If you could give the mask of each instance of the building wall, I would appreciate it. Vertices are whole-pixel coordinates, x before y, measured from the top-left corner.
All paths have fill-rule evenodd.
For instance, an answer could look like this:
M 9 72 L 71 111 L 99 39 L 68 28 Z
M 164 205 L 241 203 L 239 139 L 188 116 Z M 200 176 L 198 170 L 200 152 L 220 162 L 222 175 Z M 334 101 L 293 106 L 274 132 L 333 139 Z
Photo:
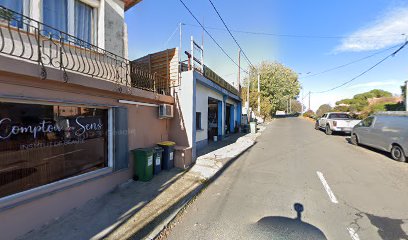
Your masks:
M 124 182 L 132 177 L 132 157 L 129 153 L 129 167 L 113 173 L 111 168 L 106 168 L 53 183 L 12 196 L 0 199 L 0 226 L 1 238 L 12 239 L 33 229 L 38 228 L 74 208 L 79 207 L 88 201 L 110 191 L 119 184 Z M 119 99 L 134 100 L 129 95 L 95 89 L 72 83 L 62 84 L 52 80 L 42 80 L 36 77 L 1 71 L 6 64 L 0 66 L 0 99 L 9 99 L 18 98 L 31 99 L 32 103 L 45 101 L 59 103 L 68 102 L 72 104 L 95 104 L 107 106 L 120 106 L 128 108 L 128 132 L 129 150 L 137 148 L 154 146 L 159 141 L 169 140 L 169 120 L 159 120 L 157 107 L 122 104 L 118 102 Z M 95 79 L 70 73 L 70 82 L 83 80 L 83 84 L 92 83 Z M 26 71 L 31 66 L 20 62 L 20 71 Z M 156 99 L 151 98 L 150 102 L 147 98 L 142 98 L 145 102 L 158 103 Z M 48 71 L 50 79 L 54 74 L 52 69 Z
M 199 142 L 208 139 L 208 98 L 210 97 L 214 99 L 216 99 L 220 101 L 223 101 L 223 96 L 220 94 L 198 83 L 196 86 L 197 102 L 196 112 L 201 112 L 201 125 L 203 130 L 199 131 L 196 132 L 196 142 Z
M 193 80 L 193 72 L 191 71 L 181 73 L 183 81 L 181 81 L 180 86 L 175 88 L 174 98 L 175 102 L 174 107 L 174 117 L 170 124 L 170 139 L 176 142 L 177 145 L 189 147 L 193 147 L 193 126 L 194 120 L 192 112 L 195 112 L 193 98 L 194 100 L 194 87 L 195 83 Z
M 192 147 L 192 155 L 194 160 L 196 157 L 196 151 L 198 146 L 202 146 L 204 141 L 208 138 L 207 134 L 208 126 L 208 97 L 209 97 L 219 100 L 222 104 L 222 129 L 225 129 L 225 110 L 226 102 L 232 102 L 236 107 L 239 100 L 236 99 L 232 100 L 231 93 L 207 79 L 196 71 L 188 71 L 182 72 L 182 76 L 180 86 L 175 88 L 174 99 L 175 97 L 175 116 L 171 124 L 170 139 L 174 140 L 179 145 Z M 202 112 L 202 131 L 196 131 L 196 112 Z M 221 134 L 224 135 L 224 130 Z M 236 111 L 234 108 L 234 115 Z
M 104 20 L 105 41 L 104 45 L 105 50 L 109 51 L 125 58 L 125 49 L 124 51 L 125 45 L 125 35 L 124 6 L 124 2 L 117 0 L 105 0 L 104 9 L 105 7 L 105 17 L 104 15 L 105 21 Z

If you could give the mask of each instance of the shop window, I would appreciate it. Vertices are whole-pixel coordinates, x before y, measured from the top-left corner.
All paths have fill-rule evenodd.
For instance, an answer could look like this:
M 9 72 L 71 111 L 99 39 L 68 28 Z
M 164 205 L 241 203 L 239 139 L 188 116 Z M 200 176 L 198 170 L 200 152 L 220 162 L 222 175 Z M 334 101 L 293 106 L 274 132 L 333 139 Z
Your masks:
M 196 130 L 202 130 L 201 119 L 201 112 L 196 112 Z
M 108 109 L 78 106 L 44 105 L 0 102 L 0 197 L 6 196 L 41 186 L 50 183 L 103 168 L 108 167 Z

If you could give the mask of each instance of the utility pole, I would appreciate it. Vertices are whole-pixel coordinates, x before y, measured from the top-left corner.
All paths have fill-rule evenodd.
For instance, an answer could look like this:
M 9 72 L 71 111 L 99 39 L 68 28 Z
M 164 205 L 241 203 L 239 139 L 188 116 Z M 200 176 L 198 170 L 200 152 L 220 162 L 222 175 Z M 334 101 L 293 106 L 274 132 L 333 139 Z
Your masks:
M 408 79 L 405 83 L 405 110 L 408 111 Z
M 287 101 L 286 104 L 286 114 L 290 113 L 289 112 L 289 101 Z M 289 99 L 288 98 L 288 100 L 289 100 Z
M 241 49 L 239 49 L 238 52 L 238 81 L 237 79 L 238 86 L 238 90 L 240 94 L 241 92 L 240 78 L 241 68 L 241 57 L 240 59 L 241 53 Z
M 182 54 L 182 24 L 180 21 L 179 26 L 179 49 L 178 53 L 179 63 L 179 79 L 178 86 L 182 85 L 181 84 L 181 80 L 182 64 L 181 58 Z
M 247 92 L 247 112 L 248 124 L 250 121 L 250 114 L 249 105 L 250 107 L 249 101 L 250 97 L 249 99 L 250 89 L 250 76 L 248 73 L 248 77 Z
M 292 112 L 291 103 L 292 99 L 290 97 L 289 100 L 289 112 L 291 113 Z
M 304 108 L 303 102 L 304 98 L 304 96 L 303 98 L 304 92 L 302 88 L 301 99 L 301 116 L 303 116 Z
M 257 108 L 258 111 L 259 116 L 260 114 L 260 75 L 258 72 L 258 110 Z
M 311 110 L 310 100 L 311 98 L 311 92 L 309 90 L 309 110 Z
M 192 35 L 191 36 L 190 41 L 191 53 L 190 51 L 191 57 L 191 68 L 192 70 L 196 69 L 194 67 L 194 39 Z

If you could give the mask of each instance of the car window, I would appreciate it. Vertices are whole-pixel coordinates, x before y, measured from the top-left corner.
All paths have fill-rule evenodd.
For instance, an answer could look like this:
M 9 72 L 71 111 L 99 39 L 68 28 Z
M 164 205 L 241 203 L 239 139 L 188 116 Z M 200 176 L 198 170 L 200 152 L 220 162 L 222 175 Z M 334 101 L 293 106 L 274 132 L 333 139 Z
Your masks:
M 370 117 L 365 119 L 361 122 L 361 126 L 365 127 L 369 127 L 373 124 L 374 118 L 375 117 Z
M 326 114 L 325 114 L 321 117 L 324 118 L 328 115 Z
M 349 119 L 351 118 L 350 115 L 343 113 L 334 113 L 329 115 L 329 119 Z

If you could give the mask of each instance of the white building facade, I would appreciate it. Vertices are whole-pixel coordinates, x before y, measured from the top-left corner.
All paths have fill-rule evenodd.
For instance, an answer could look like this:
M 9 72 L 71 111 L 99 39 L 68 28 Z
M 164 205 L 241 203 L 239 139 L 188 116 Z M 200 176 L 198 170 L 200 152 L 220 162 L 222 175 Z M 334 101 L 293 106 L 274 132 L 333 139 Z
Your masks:
M 229 90 L 216 81 L 210 79 L 204 76 L 198 71 L 191 70 L 182 73 L 180 85 L 176 90 L 176 101 L 178 100 L 177 108 L 183 113 L 182 120 L 188 140 L 188 144 L 192 149 L 192 156 L 195 160 L 197 150 L 204 148 L 209 142 L 216 141 L 220 141 L 227 135 L 234 133 L 238 131 L 238 127 L 241 123 L 241 100 L 236 90 L 234 92 L 229 85 Z

